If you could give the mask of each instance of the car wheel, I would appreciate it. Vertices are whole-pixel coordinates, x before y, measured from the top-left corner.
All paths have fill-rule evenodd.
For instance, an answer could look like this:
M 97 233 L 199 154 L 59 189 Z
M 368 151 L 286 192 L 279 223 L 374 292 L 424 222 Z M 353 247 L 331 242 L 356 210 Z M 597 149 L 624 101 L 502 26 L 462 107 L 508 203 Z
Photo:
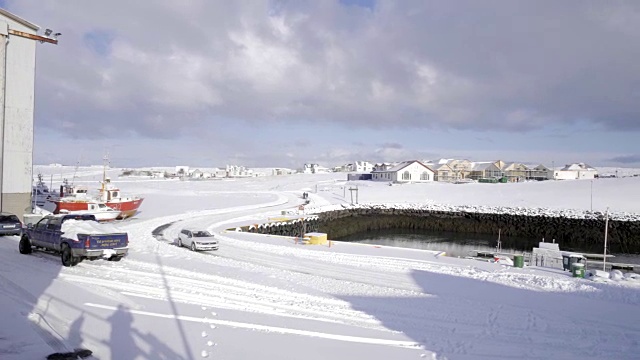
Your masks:
M 61 261 L 64 267 L 70 267 L 75 266 L 79 262 L 77 258 L 73 256 L 71 249 L 67 244 L 63 244 L 62 246 L 61 257 Z
M 32 253 L 32 249 L 30 241 L 27 236 L 23 236 L 20 241 L 19 244 L 19 252 L 22 254 L 28 254 Z
M 191 247 L 190 247 L 192 251 L 195 251 L 193 252 L 197 251 L 196 247 L 195 242 L 192 242 L 191 245 Z
M 112 256 L 107 260 L 117 262 L 121 260 L 122 258 L 122 256 Z
M 178 238 L 178 239 L 177 243 L 179 247 L 182 247 L 183 245 L 182 240 Z

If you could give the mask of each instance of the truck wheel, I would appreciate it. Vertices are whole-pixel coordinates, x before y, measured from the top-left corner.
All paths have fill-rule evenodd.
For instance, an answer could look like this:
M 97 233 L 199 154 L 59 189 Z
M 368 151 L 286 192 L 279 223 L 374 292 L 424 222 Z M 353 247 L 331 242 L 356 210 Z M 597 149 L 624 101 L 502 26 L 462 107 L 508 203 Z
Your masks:
M 121 260 L 122 258 L 122 256 L 112 256 L 107 260 L 117 262 Z
M 22 254 L 28 254 L 32 253 L 32 249 L 30 241 L 27 236 L 23 236 L 20 241 L 19 244 L 19 252 Z
M 182 241 L 182 240 L 178 238 L 178 242 L 176 243 L 178 243 L 178 247 L 182 247 L 183 246 Z
M 73 256 L 71 249 L 67 244 L 63 244 L 62 247 L 61 255 L 61 259 L 63 266 L 67 267 L 71 267 L 77 265 L 79 261 L 78 262 L 78 258 Z
M 191 247 L 190 247 L 192 251 L 195 251 L 193 252 L 197 251 L 196 246 L 194 242 L 192 242 L 191 245 Z

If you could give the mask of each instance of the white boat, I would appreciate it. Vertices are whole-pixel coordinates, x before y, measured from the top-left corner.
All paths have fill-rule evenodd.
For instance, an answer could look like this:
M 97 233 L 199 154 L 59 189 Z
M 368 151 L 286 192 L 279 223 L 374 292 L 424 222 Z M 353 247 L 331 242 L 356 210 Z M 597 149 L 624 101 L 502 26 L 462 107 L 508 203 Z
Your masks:
M 71 214 L 89 214 L 94 215 L 97 221 L 102 222 L 106 222 L 115 220 L 119 217 L 121 212 L 110 207 L 103 203 L 95 202 L 91 202 L 87 204 L 87 210 L 81 210 L 71 211 L 63 210 L 59 213 L 65 212 Z
M 38 207 L 43 208 L 50 199 L 52 195 L 50 191 L 48 186 L 44 183 L 42 174 L 37 174 L 38 179 L 36 183 L 32 188 L 32 208 Z

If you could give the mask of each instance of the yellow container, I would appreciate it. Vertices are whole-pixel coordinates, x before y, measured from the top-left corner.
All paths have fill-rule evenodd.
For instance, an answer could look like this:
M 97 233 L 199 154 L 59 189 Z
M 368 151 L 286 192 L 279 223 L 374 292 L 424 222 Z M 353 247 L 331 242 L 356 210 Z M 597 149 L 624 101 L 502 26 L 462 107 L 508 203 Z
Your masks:
M 316 245 L 322 245 L 327 244 L 327 234 L 325 233 L 313 232 L 311 233 L 305 233 L 304 237 L 307 238 L 307 236 L 310 240 L 309 239 L 309 244 Z

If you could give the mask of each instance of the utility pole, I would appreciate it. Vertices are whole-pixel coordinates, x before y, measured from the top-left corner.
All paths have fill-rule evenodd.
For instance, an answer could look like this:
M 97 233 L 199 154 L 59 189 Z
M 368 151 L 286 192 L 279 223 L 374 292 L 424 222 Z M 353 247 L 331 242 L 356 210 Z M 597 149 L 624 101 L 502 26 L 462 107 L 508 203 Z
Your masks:
M 603 271 L 606 271 L 606 265 L 607 247 L 607 243 L 608 227 L 609 213 L 608 215 L 609 210 L 608 206 L 606 210 L 605 229 L 604 245 L 603 262 Z
M 591 188 L 591 212 L 593 212 L 593 178 L 591 181 L 591 186 L 590 184 Z

